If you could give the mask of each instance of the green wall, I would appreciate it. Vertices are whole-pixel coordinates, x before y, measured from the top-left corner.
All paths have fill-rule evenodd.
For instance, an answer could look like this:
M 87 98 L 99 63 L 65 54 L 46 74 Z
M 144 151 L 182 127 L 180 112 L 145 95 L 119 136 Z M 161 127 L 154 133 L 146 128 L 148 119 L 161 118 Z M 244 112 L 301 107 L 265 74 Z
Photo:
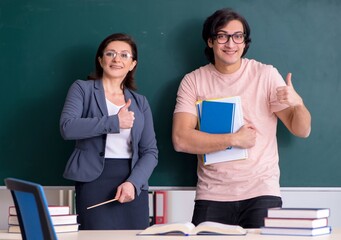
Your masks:
M 93 69 L 95 52 L 101 40 L 113 32 L 124 32 L 133 36 L 138 44 L 139 58 L 137 81 L 139 92 L 147 96 L 152 108 L 160 153 L 158 165 L 149 183 L 154 186 L 194 186 L 196 179 L 196 162 L 194 156 L 174 152 L 171 141 L 172 114 L 178 85 L 185 74 L 206 63 L 203 52 L 204 45 L 201 39 L 201 30 L 204 19 L 216 10 L 223 7 L 231 7 L 242 13 L 250 22 L 252 42 L 247 56 L 275 66 L 284 77 L 290 70 L 293 74 L 293 85 L 303 98 L 312 115 L 312 132 L 310 138 L 303 140 L 294 137 L 279 123 L 278 132 L 282 186 L 331 186 L 341 186 L 341 126 L 341 113 L 340 106 L 341 80 L 339 43 L 341 38 L 341 0 L 285 0 L 281 1 L 265 0 L 260 1 L 250 0 L 237 1 L 219 0 L 128 0 L 124 1 L 110 0 L 0 0 L 0 68 L 1 72 L 0 157 L 0 178 L 17 177 L 39 182 L 44 185 L 72 185 L 62 178 L 62 172 L 73 147 L 73 143 L 62 140 L 59 133 L 59 118 L 68 88 L 77 79 L 85 79 Z

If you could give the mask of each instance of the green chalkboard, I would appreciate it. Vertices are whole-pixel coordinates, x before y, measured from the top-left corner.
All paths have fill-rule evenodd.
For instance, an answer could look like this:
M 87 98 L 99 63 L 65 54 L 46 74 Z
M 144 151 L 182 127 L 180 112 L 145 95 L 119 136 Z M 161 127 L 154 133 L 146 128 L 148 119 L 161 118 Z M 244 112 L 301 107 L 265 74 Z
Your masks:
M 0 0 L 0 37 L 1 103 L 0 126 L 0 179 L 11 176 L 39 182 L 44 185 L 60 186 L 74 184 L 62 178 L 62 172 L 73 147 L 73 142 L 64 141 L 59 135 L 59 118 L 68 88 L 75 79 L 85 79 L 93 69 L 94 56 L 98 45 L 105 36 L 115 32 L 126 32 L 134 37 L 139 47 L 139 62 L 137 72 L 138 91 L 148 97 L 152 108 L 159 149 L 159 163 L 150 181 L 151 186 L 194 186 L 196 181 L 196 156 L 174 152 L 171 141 L 171 126 L 177 88 L 184 74 L 206 63 L 203 51 L 204 44 L 201 39 L 201 30 L 204 19 L 216 10 L 223 7 L 231 7 L 242 13 L 250 21 L 252 44 L 246 57 L 276 66 L 284 77 L 290 70 L 293 74 L 293 83 L 297 91 L 301 94 L 313 117 L 311 137 L 305 140 L 294 137 L 279 123 L 278 132 L 282 186 L 341 186 L 341 109 L 341 55 L 339 50 L 341 35 L 341 1 L 335 0 L 256 0 L 231 1 L 227 0 L 131 0 L 127 1 L 109 0 Z

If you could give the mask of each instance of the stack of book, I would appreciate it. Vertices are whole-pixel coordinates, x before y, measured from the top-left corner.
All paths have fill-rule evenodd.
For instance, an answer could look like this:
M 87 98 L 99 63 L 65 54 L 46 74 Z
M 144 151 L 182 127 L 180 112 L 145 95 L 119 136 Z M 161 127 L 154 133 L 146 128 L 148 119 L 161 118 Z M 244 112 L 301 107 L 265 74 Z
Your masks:
M 79 225 L 77 222 L 77 215 L 73 214 L 70 214 L 70 207 L 68 206 L 48 206 L 48 209 L 50 213 L 51 217 L 52 223 L 56 232 L 57 233 L 78 231 Z M 8 225 L 8 232 L 11 233 L 20 233 L 20 229 L 18 217 L 16 211 L 15 206 L 10 206 L 9 208 Z
M 261 234 L 282 235 L 309 236 L 313 236 L 327 234 L 331 233 L 331 228 L 328 224 L 328 218 L 330 214 L 330 209 L 326 208 L 269 208 L 268 211 L 267 216 L 264 220 L 264 227 L 261 228 Z
M 196 104 L 198 116 L 198 125 L 200 131 L 212 134 L 227 134 L 237 132 L 244 124 L 242 107 L 241 100 L 240 96 L 233 96 L 235 97 L 230 97 L 197 101 Z M 228 161 L 246 159 L 248 155 L 247 149 L 244 149 L 236 147 L 227 147 L 225 150 L 209 153 L 203 155 L 203 161 L 205 165 Z

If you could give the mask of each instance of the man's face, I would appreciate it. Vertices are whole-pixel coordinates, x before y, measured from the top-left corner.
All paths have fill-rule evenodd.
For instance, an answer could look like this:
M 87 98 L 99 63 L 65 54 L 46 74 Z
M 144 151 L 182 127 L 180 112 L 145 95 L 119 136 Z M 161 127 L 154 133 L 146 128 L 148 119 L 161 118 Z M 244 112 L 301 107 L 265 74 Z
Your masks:
M 232 20 L 217 32 L 218 38 L 221 37 L 221 39 L 208 39 L 208 45 L 213 49 L 215 60 L 215 65 L 218 70 L 224 73 L 230 73 L 234 72 L 239 69 L 242 55 L 244 51 L 245 47 L 245 42 L 243 41 L 244 37 L 244 31 L 243 26 L 241 22 L 237 20 Z M 227 36 L 228 40 L 226 43 L 217 43 L 220 42 L 224 42 L 224 38 L 226 40 L 226 34 L 235 36 Z M 235 43 L 240 42 L 242 43 Z M 242 39 L 239 38 L 242 37 Z

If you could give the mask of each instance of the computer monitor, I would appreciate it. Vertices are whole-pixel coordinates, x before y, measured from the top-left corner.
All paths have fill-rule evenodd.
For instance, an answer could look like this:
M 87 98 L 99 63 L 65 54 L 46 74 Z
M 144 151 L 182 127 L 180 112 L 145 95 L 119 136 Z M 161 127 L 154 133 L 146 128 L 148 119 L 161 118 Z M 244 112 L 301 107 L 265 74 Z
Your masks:
M 51 219 L 48 207 L 43 188 L 41 185 L 31 182 L 19 179 L 13 178 L 6 178 L 5 183 L 7 187 L 10 191 L 13 199 L 17 214 L 19 222 L 20 230 L 23 240 L 57 240 L 57 238 Z

